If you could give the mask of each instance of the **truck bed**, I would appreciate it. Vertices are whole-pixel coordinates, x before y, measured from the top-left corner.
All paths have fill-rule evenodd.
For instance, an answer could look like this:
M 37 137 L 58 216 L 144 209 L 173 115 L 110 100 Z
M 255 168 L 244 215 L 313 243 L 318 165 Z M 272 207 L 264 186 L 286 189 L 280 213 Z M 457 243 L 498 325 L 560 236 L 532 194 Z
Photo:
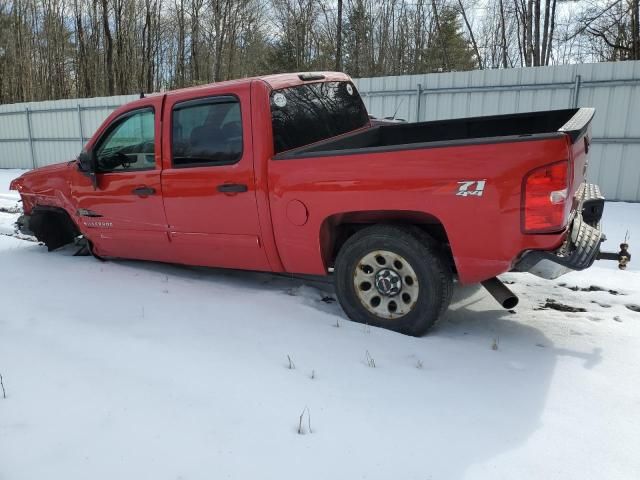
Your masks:
M 275 156 L 275 159 L 314 157 L 390 151 L 395 150 L 487 143 L 510 142 L 521 140 L 532 140 L 532 137 L 545 138 L 567 134 L 573 142 L 584 134 L 595 112 L 592 108 L 567 109 L 514 114 L 477 117 L 425 122 L 378 125 L 296 149 L 287 151 Z

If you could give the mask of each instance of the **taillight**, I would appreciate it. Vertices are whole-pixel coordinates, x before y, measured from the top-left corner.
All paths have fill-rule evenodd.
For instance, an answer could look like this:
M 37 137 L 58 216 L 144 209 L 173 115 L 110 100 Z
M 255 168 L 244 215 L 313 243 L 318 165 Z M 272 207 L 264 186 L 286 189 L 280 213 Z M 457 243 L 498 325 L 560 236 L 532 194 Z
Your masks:
M 571 201 L 569 197 L 569 161 L 563 161 L 544 166 L 532 171 L 524 178 L 522 219 L 524 233 L 538 233 L 561 230 L 565 225 L 568 217 Z

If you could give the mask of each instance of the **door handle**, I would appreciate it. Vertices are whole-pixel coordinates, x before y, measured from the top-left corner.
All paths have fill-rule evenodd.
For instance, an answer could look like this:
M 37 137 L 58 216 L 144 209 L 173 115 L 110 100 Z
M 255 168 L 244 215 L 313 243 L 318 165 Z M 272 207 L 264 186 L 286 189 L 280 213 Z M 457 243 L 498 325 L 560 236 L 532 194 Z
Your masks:
M 143 186 L 141 187 L 133 188 L 132 193 L 141 197 L 145 197 L 156 193 L 156 190 L 151 187 Z
M 217 191 L 224 193 L 238 193 L 247 192 L 248 188 L 246 184 L 224 183 L 226 184 L 221 184 L 217 186 Z

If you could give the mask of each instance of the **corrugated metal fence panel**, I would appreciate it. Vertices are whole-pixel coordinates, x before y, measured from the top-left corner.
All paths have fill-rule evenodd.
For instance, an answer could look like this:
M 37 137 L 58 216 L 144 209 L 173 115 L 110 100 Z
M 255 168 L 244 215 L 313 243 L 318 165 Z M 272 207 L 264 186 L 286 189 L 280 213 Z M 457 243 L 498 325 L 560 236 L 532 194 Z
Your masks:
M 136 95 L 119 96 L 24 103 L 20 104 L 0 105 L 0 168 L 31 168 L 59 162 L 75 158 L 86 141 L 110 113 L 117 107 L 139 97 Z
M 421 121 L 566 108 L 575 106 L 596 107 L 596 116 L 592 126 L 594 139 L 588 180 L 600 184 L 607 198 L 614 200 L 640 201 L 640 61 L 494 70 L 355 79 L 370 113 L 378 117 L 391 117 L 397 111 L 397 117 L 412 121 Z
M 594 65 L 580 65 L 577 72 L 581 75 L 582 83 L 579 96 L 579 106 L 595 106 L 597 114 L 593 124 L 594 141 L 594 145 L 589 175 L 591 180 L 599 183 L 607 196 L 624 200 L 640 201 L 640 82 L 640 62 L 622 62 L 609 65 L 609 71 Z
M 139 97 L 138 95 L 119 95 L 121 96 L 101 97 L 74 99 L 54 100 L 35 102 L 29 102 L 13 104 L 0 105 L 0 114 L 8 112 L 22 112 L 27 108 L 32 110 L 53 109 L 75 109 L 79 103 L 82 108 L 88 108 L 100 106 L 120 105 Z
M 409 121 L 430 120 L 564 108 L 575 106 L 594 106 L 597 112 L 593 125 L 594 140 L 589 171 L 590 180 L 600 184 L 607 198 L 640 202 L 640 61 L 623 62 L 416 75 L 356 79 L 356 83 L 370 112 L 379 117 L 395 116 Z M 137 95 L 0 105 L 0 168 L 31 168 L 66 160 L 76 156 L 81 146 L 115 107 L 134 99 Z M 84 140 L 80 139 L 81 121 Z M 32 143 L 28 142 L 30 125 Z

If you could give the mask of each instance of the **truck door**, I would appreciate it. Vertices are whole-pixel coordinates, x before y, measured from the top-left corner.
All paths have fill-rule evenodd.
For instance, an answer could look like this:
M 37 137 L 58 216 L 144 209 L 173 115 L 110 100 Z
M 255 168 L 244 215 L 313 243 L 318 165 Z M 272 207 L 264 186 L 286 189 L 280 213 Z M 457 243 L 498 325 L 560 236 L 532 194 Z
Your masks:
M 164 123 L 164 167 L 162 175 L 163 202 L 168 222 L 173 261 L 188 264 L 259 270 L 270 270 L 260 234 L 256 202 L 251 131 L 250 93 L 248 84 L 229 93 L 222 92 L 193 99 L 193 94 L 166 98 Z
M 96 160 L 96 189 L 80 172 L 72 183 L 72 194 L 75 198 L 83 230 L 99 255 L 152 260 L 166 260 L 169 249 L 166 219 L 162 201 L 160 177 L 162 161 L 159 131 L 163 96 L 156 96 L 136 103 L 135 107 L 115 118 L 106 128 L 91 148 Z

